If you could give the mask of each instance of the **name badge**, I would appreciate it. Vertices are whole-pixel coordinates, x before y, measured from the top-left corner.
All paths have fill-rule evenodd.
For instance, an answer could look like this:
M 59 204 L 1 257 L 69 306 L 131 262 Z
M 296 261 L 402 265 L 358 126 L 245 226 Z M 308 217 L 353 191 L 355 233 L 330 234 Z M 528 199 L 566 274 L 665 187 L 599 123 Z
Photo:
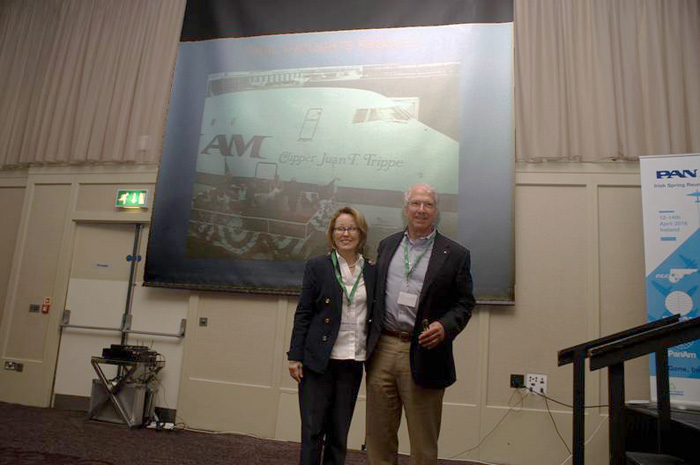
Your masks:
M 413 308 L 416 307 L 418 296 L 414 294 L 412 294 L 405 292 L 401 292 L 400 291 L 397 304 Z

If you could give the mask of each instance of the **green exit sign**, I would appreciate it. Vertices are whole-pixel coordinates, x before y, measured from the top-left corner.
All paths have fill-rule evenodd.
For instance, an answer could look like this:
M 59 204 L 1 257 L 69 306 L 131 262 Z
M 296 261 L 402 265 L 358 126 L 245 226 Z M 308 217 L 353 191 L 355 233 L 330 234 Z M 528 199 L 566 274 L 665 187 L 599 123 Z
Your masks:
M 115 205 L 118 208 L 146 208 L 148 190 L 118 190 Z

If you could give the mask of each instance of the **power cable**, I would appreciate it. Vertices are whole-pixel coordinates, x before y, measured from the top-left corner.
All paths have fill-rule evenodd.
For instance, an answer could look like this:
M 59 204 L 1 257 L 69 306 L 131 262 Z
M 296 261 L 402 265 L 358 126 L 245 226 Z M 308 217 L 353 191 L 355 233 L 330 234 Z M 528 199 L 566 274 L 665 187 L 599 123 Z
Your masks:
M 529 388 L 524 387 L 514 391 L 508 401 L 509 409 L 496 424 L 481 440 L 477 445 L 456 454 L 449 458 L 454 459 L 461 455 L 471 452 L 479 448 L 485 441 L 501 424 L 510 413 L 516 410 L 521 412 L 523 408 L 517 409 L 523 405 L 524 398 L 521 391 L 524 390 L 528 393 L 532 393 L 544 399 L 547 411 L 557 434 L 571 456 L 571 452 L 570 448 L 561 434 L 551 412 L 548 401 L 573 409 L 573 405 L 568 404 L 557 400 L 546 395 L 535 391 Z M 608 407 L 608 404 L 600 404 L 602 405 L 584 406 L 585 409 L 598 408 L 603 408 Z M 521 397 L 515 405 L 510 405 L 516 393 Z M 601 426 L 600 424 L 596 429 L 591 437 L 589 442 Z
M 522 406 L 524 399 L 519 389 L 514 391 L 514 392 L 509 399 L 508 403 L 509 407 L 508 411 L 506 412 L 496 424 L 481 440 L 477 445 L 471 448 L 467 449 L 452 456 L 450 458 L 455 458 L 461 455 L 466 454 L 475 450 L 479 448 L 485 441 L 500 425 L 510 413 L 514 411 L 520 406 Z M 519 395 L 519 401 L 513 406 L 511 402 L 516 393 Z M 517 411 L 521 411 L 521 409 Z
M 588 444 L 595 436 L 596 434 L 602 426 L 603 424 L 607 423 L 607 421 L 604 417 L 599 423 L 599 424 L 591 435 L 589 439 L 588 440 L 584 442 L 584 446 Z M 565 465 L 567 461 L 568 461 L 573 458 L 573 454 L 569 453 L 571 454 L 559 465 Z
M 571 451 L 567 443 L 561 434 L 558 428 L 555 420 L 550 410 L 547 397 L 545 396 L 544 398 L 547 411 L 554 427 L 557 434 L 567 450 L 570 455 Z
M 542 397 L 557 404 L 570 408 L 574 409 L 574 406 L 557 400 L 544 394 L 535 391 L 529 388 L 522 388 L 540 397 Z M 599 408 L 605 408 L 609 407 L 609 404 L 602 404 L 600 405 L 584 406 L 584 409 Z

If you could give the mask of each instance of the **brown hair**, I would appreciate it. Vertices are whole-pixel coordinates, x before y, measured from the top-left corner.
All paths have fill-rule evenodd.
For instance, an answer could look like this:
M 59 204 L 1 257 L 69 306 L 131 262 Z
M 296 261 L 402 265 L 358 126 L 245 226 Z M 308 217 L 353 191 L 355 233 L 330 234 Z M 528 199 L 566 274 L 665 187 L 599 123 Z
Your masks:
M 327 237 L 329 250 L 334 249 L 334 231 L 335 223 L 338 217 L 343 214 L 347 214 L 352 216 L 360 234 L 358 246 L 356 250 L 359 253 L 364 255 L 368 231 L 368 226 L 364 215 L 358 210 L 349 206 L 345 206 L 336 211 L 331 218 L 327 230 Z

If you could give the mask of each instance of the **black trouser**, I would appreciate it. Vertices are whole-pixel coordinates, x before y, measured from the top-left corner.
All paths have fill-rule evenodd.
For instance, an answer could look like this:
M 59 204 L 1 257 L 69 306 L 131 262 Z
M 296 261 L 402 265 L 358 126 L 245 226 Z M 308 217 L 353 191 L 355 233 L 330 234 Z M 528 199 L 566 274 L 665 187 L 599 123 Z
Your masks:
M 302 428 L 301 437 L 301 465 L 344 465 L 347 449 L 347 438 L 362 377 L 363 363 L 352 360 L 330 360 L 326 372 L 322 374 L 314 372 L 304 367 L 302 380 L 299 386 L 299 396 Z M 320 461 L 323 450 L 323 462 Z

